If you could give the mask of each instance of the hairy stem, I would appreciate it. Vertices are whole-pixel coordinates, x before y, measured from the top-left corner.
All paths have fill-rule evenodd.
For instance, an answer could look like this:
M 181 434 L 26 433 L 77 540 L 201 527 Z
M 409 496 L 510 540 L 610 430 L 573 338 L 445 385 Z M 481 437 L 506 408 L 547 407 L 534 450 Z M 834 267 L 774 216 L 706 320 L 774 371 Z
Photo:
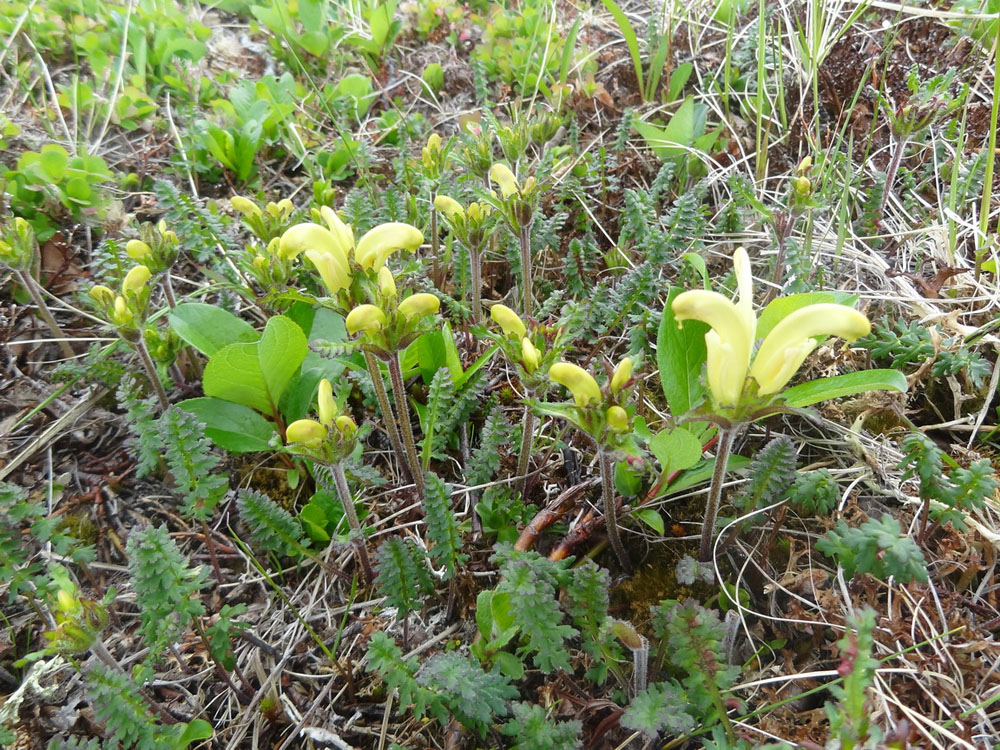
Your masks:
M 481 270 L 481 253 L 478 247 L 474 249 L 470 248 L 471 290 L 472 320 L 475 325 L 481 323 L 482 313 L 481 289 L 482 285 Z
M 632 572 L 631 563 L 620 536 L 617 521 L 617 513 L 616 500 L 613 481 L 613 466 L 610 454 L 603 448 L 598 448 L 599 453 L 603 500 L 607 533 L 609 542 L 617 557 L 622 568 L 627 572 Z
M 67 337 L 58 324 L 45 302 L 38 284 L 28 271 L 17 271 L 22 283 L 26 288 L 35 304 L 37 313 L 45 323 L 56 340 L 66 358 L 73 358 L 75 353 L 68 343 Z
M 517 476 L 521 477 L 520 482 L 520 490 L 523 499 L 527 497 L 527 492 L 529 481 L 528 473 L 534 434 L 534 417 L 530 406 L 526 405 L 524 410 L 522 422 L 522 437 L 518 464 L 517 469 Z
M 400 354 L 393 354 L 388 361 L 388 366 L 399 420 L 400 430 L 410 467 L 413 480 L 422 497 L 424 491 L 424 483 L 409 414 L 405 388 L 399 358 Z
M 354 507 L 352 498 L 342 463 L 338 461 L 331 466 L 338 494 L 348 522 L 355 537 L 353 541 L 356 553 L 364 574 L 367 583 L 371 583 L 374 579 L 374 573 L 367 553 L 361 525 Z
M 168 397 L 159 378 L 155 365 L 150 355 L 141 331 L 139 331 L 136 340 L 133 345 L 138 354 L 153 388 L 156 394 L 162 410 L 166 410 L 169 405 Z
M 530 235 L 530 225 L 525 225 L 520 228 L 520 246 L 523 304 L 523 315 L 527 318 L 531 318 L 533 299 L 531 256 Z
M 376 395 L 377 400 L 385 422 L 387 432 L 401 472 L 408 481 L 414 481 L 408 460 L 402 444 L 396 419 L 387 395 L 378 362 L 372 352 L 364 352 L 366 362 Z
M 714 467 L 704 519 L 698 558 L 700 562 L 707 562 L 711 560 L 715 525 L 722 494 L 722 488 L 725 478 L 728 460 L 737 431 L 735 427 L 720 430 L 719 439 L 716 451 L 716 462 Z

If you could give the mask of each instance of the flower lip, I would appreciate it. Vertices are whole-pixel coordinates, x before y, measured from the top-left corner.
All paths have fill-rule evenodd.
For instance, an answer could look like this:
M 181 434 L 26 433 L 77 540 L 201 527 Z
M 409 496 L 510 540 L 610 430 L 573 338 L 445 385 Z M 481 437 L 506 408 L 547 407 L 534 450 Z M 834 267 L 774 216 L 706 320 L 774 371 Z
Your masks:
M 355 251 L 355 259 L 362 268 L 377 270 L 383 266 L 389 255 L 398 250 L 406 250 L 412 252 L 423 243 L 424 238 L 422 233 L 416 228 L 408 224 L 397 222 L 389 222 L 377 226 L 366 233 L 357 244 Z
M 300 419 L 288 425 L 285 435 L 287 443 L 298 443 L 310 448 L 317 447 L 325 438 L 327 434 L 327 428 L 315 420 L 307 419 Z
M 633 363 L 631 356 L 623 358 L 614 372 L 610 384 L 611 393 L 618 393 L 627 383 L 631 378 Z
M 352 309 L 345 319 L 345 325 L 348 331 L 352 335 L 360 331 L 377 330 L 381 329 L 385 325 L 386 319 L 385 313 L 381 309 L 374 305 L 370 304 L 362 304 Z
M 494 304 L 491 308 L 490 313 L 491 317 L 501 328 L 506 336 L 510 338 L 523 338 L 526 333 L 526 326 L 519 316 L 510 308 L 502 304 Z
M 541 354 L 528 337 L 523 337 L 521 341 L 521 359 L 526 371 L 530 374 L 537 370 L 541 363 Z
M 434 202 L 434 206 L 439 212 L 443 213 L 450 219 L 454 219 L 455 217 L 464 218 L 465 211 L 459 202 L 445 195 L 436 195 Z
M 314 249 L 309 249 L 304 252 L 306 258 L 312 263 L 319 273 L 330 294 L 335 294 L 340 290 L 350 287 L 352 279 L 346 258 L 340 252 L 325 252 Z
M 574 364 L 564 361 L 553 364 L 549 371 L 549 377 L 554 381 L 564 386 L 572 393 L 576 406 L 585 407 L 591 403 L 601 401 L 601 391 L 593 377 L 584 369 Z
M 513 172 L 505 164 L 497 162 L 491 168 L 489 174 L 490 179 L 498 185 L 503 197 L 507 198 L 515 194 L 519 193 L 519 184 Z
M 405 316 L 408 321 L 420 318 L 437 313 L 440 308 L 440 301 L 435 295 L 427 293 L 417 293 L 408 297 L 399 304 L 397 309 Z
M 330 254 L 337 254 L 344 255 L 344 251 L 332 232 L 319 224 L 311 223 L 301 223 L 289 228 L 281 236 L 279 244 L 279 255 L 286 259 L 293 259 L 303 252 L 310 249 Z
M 333 209 L 328 206 L 323 206 L 319 209 L 321 215 L 338 245 L 346 257 L 349 257 L 354 247 L 354 238 L 353 231 L 350 225 L 345 223 Z

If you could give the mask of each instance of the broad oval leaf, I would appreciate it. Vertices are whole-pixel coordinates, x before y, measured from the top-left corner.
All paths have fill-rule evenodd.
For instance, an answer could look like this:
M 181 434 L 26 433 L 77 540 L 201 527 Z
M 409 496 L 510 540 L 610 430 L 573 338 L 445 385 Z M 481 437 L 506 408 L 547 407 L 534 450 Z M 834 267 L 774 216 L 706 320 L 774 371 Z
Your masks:
M 277 405 L 289 382 L 298 371 L 308 352 L 308 343 L 302 329 L 288 317 L 280 316 L 271 317 L 266 326 L 258 345 L 259 369 L 263 376 L 271 404 Z
M 205 426 L 205 435 L 218 446 L 233 453 L 243 453 L 270 450 L 269 442 L 275 431 L 274 425 L 248 406 L 216 398 L 206 397 L 187 400 L 179 403 L 178 407 L 195 415 Z
M 658 331 L 656 359 L 662 388 L 672 415 L 679 416 L 686 413 L 701 400 L 704 390 L 700 377 L 706 357 L 705 335 L 709 330 L 708 325 L 696 320 L 684 321 L 683 328 L 679 328 L 671 307 L 673 299 L 684 290 L 674 287 L 669 292 Z
M 656 434 L 649 442 L 649 447 L 661 465 L 661 471 L 665 474 L 669 474 L 692 467 L 700 460 L 703 452 L 701 441 L 685 428 L 679 427 L 670 430 L 664 430 Z
M 171 328 L 180 338 L 203 354 L 210 357 L 225 346 L 236 343 L 250 343 L 258 340 L 260 334 L 248 323 L 222 308 L 210 304 L 194 302 L 186 302 L 178 305 L 169 313 L 168 320 Z
M 203 375 L 203 389 L 206 395 L 244 405 L 266 414 L 273 414 L 276 408 L 269 398 L 267 384 L 260 367 L 258 353 L 258 343 L 240 343 L 226 346 L 216 352 L 208 361 Z

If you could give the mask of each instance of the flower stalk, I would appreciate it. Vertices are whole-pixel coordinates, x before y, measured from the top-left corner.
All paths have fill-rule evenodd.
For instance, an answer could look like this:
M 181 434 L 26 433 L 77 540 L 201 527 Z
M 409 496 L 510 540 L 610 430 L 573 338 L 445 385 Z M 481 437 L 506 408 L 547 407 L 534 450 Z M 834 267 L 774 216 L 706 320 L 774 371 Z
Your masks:
M 353 504 L 353 500 L 346 477 L 342 462 L 338 461 L 330 465 L 334 478 L 336 489 L 354 538 L 352 540 L 358 560 L 362 568 L 366 582 L 370 584 L 374 579 L 374 572 L 366 548 L 362 528 Z
M 420 494 L 424 494 L 424 479 L 421 470 L 411 423 L 409 415 L 406 392 L 399 360 L 399 353 L 394 353 L 387 362 L 398 414 L 400 430 L 412 478 Z
M 623 570 L 629 573 L 633 570 L 629 556 L 621 539 L 617 521 L 616 494 L 614 488 L 614 467 L 609 451 L 599 445 L 598 452 L 599 456 L 602 490 L 602 496 L 604 507 L 608 540 Z
M 530 405 L 526 405 L 523 412 L 522 425 L 522 437 L 517 469 L 517 475 L 520 479 L 520 490 L 522 498 L 526 500 L 529 481 L 529 464 L 532 451 L 535 423 L 534 415 Z
M 699 562 L 709 562 L 712 557 L 714 534 L 714 529 L 719 510 L 728 461 L 738 430 L 737 426 L 720 430 L 716 453 L 716 461 L 713 471 L 703 525 L 698 558 Z
M 59 326 L 43 298 L 38 284 L 28 270 L 19 270 L 17 274 L 22 284 L 28 291 L 35 305 L 38 314 L 47 326 L 60 347 L 64 356 L 69 359 L 74 357 L 75 353 L 69 344 L 66 335 Z
M 399 431 L 398 424 L 392 409 L 385 387 L 378 362 L 374 355 L 369 351 L 364 352 L 365 359 L 379 406 L 384 418 L 387 432 L 401 472 L 408 482 L 414 481 L 408 458 L 403 446 Z

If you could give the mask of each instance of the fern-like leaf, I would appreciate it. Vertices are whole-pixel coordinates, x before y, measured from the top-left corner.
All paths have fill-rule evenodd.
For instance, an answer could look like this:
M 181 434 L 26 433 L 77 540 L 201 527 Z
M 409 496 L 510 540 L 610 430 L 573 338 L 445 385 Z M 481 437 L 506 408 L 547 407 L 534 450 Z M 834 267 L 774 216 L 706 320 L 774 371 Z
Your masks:
M 453 577 L 457 568 L 464 564 L 469 557 L 461 552 L 462 544 L 457 519 L 451 507 L 451 489 L 435 474 L 429 471 L 425 476 L 424 508 L 426 515 L 427 535 L 432 544 L 430 551 L 431 557 L 445 568 L 445 581 Z
M 423 598 L 433 591 L 433 583 L 427 567 L 425 553 L 410 539 L 404 541 L 396 537 L 390 537 L 379 547 L 376 557 L 376 588 L 385 597 L 388 605 L 397 609 L 399 619 L 405 619 L 408 614 L 423 607 Z
M 131 376 L 126 376 L 121 382 L 117 392 L 118 403 L 126 410 L 126 424 L 131 436 L 129 447 L 137 459 L 136 476 L 141 478 L 148 475 L 158 468 L 163 449 L 163 440 L 157 423 L 154 396 L 142 397 L 136 380 Z
M 194 415 L 172 406 L 165 411 L 158 422 L 163 440 L 165 456 L 177 490 L 181 494 L 184 505 L 182 509 L 186 516 L 202 520 L 208 520 L 228 489 L 228 478 L 216 472 L 220 463 L 219 458 L 211 452 L 212 443 L 204 434 L 204 426 Z
M 275 503 L 270 497 L 261 492 L 253 490 L 241 490 L 238 496 L 237 505 L 241 519 L 246 527 L 253 542 L 266 551 L 282 556 L 290 556 L 299 552 L 302 547 L 302 528 L 289 512 Z
M 789 438 L 782 436 L 774 439 L 757 452 L 749 467 L 747 483 L 740 497 L 734 501 L 739 508 L 752 509 L 773 503 L 782 497 L 794 480 L 797 458 L 794 444 Z

